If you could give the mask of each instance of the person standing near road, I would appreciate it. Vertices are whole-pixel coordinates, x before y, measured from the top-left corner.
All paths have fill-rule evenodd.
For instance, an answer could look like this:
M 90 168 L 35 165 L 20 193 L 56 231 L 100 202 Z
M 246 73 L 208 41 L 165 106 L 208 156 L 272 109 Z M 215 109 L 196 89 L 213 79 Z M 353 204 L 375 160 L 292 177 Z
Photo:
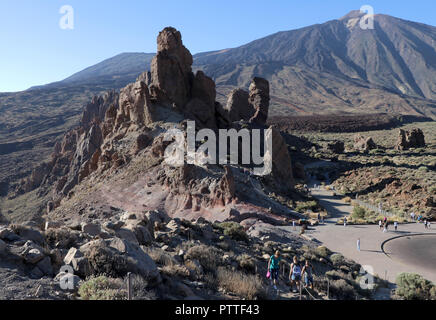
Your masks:
M 344 224 L 344 227 L 346 227 L 347 223 L 347 219 L 345 216 L 343 220 Z
M 398 222 L 396 221 L 395 220 L 394 225 L 395 231 L 397 231 L 398 227 Z
M 361 243 L 360 238 L 358 238 L 357 243 L 357 249 L 360 253 L 361 249 Z
M 379 229 L 381 230 L 383 227 L 382 221 L 380 219 L 379 221 Z

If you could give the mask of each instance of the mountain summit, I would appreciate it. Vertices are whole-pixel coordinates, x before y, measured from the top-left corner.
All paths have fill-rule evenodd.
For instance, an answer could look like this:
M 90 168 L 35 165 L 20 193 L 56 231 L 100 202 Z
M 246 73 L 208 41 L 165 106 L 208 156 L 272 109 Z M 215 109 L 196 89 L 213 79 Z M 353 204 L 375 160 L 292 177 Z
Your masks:
M 435 103 L 427 100 L 436 100 L 436 28 L 426 25 L 379 14 L 374 16 L 374 29 L 363 30 L 359 26 L 359 19 L 364 15 L 357 11 L 352 11 L 341 19 L 290 31 L 279 32 L 239 47 L 211 54 L 200 54 L 195 57 L 195 64 L 213 76 L 219 86 L 246 86 L 250 78 L 257 75 L 265 77 L 271 82 L 273 102 L 285 112 L 286 107 L 293 107 L 294 111 L 315 112 L 350 111 L 354 112 L 380 111 L 435 115 Z

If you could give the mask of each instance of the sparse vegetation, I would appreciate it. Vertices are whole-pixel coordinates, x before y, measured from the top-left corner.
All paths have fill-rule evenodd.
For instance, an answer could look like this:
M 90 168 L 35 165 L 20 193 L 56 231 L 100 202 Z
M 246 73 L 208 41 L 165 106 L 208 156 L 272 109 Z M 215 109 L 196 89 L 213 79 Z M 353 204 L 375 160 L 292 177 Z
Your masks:
M 262 282 L 257 276 L 253 275 L 248 275 L 242 272 L 229 270 L 225 268 L 221 267 L 217 269 L 217 278 L 219 286 L 246 299 L 252 300 L 253 299 L 266 299 L 268 296 L 267 291 Z
M 413 273 L 402 273 L 397 276 L 396 280 L 397 288 L 394 293 L 399 297 L 406 300 L 436 300 L 436 286 L 429 281 L 425 279 L 421 276 L 417 274 Z
M 121 279 L 116 279 L 103 276 L 97 277 L 92 277 L 83 283 L 79 288 L 78 293 L 81 299 L 86 300 L 125 300 L 127 296 L 125 284 Z

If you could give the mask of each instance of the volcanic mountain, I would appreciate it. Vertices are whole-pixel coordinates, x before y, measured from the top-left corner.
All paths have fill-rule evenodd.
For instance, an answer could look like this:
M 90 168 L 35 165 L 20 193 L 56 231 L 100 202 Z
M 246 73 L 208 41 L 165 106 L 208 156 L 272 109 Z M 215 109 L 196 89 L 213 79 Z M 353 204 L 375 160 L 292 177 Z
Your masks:
M 360 25 L 363 14 L 354 11 L 340 19 L 296 30 L 280 32 L 252 42 L 237 48 L 198 54 L 194 57 L 196 66 L 212 76 L 221 88 L 236 86 L 246 86 L 253 76 L 262 76 L 269 80 L 271 84 L 274 108 L 282 113 L 292 112 L 315 113 L 347 112 L 390 112 L 414 114 L 423 114 L 434 117 L 436 113 L 436 27 L 379 14 L 374 16 L 374 29 L 363 30 Z
M 374 29 L 362 30 L 359 23 L 363 16 L 358 12 L 352 12 L 342 18 L 296 30 L 280 32 L 235 48 L 197 54 L 193 56 L 193 71 L 201 69 L 217 83 L 217 101 L 225 105 L 228 93 L 238 87 L 247 89 L 252 79 L 257 76 L 267 79 L 270 84 L 271 116 L 294 114 L 371 113 L 398 113 L 436 117 L 436 27 L 383 15 L 374 15 Z M 30 173 L 32 168 L 39 162 L 48 158 L 52 147 L 68 129 L 76 126 L 83 108 L 92 96 L 101 94 L 111 89 L 118 90 L 136 79 L 143 70 L 149 69 L 153 54 L 139 53 L 126 53 L 111 58 L 77 73 L 62 81 L 16 93 L 0 93 L 0 195 L 6 195 L 12 184 Z

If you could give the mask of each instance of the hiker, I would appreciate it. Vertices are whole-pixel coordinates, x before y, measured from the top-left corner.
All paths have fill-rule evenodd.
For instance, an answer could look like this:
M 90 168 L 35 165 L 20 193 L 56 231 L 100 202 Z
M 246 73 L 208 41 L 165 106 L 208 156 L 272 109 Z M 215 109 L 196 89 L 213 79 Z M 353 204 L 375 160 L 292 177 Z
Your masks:
M 345 216 L 343 221 L 344 223 L 344 227 L 346 227 L 347 223 L 347 219 Z
M 274 289 L 278 290 L 277 289 L 277 287 L 279 275 L 280 263 L 281 259 L 280 252 L 277 250 L 274 255 L 271 256 L 268 263 L 268 271 L 270 275 L 270 279 L 273 281 Z
M 428 220 L 424 219 L 424 228 L 427 229 L 427 221 Z
M 291 282 L 291 290 L 292 288 L 292 287 L 295 283 L 296 289 L 292 291 L 294 292 L 298 292 L 298 290 L 301 284 L 301 267 L 296 256 L 294 256 L 293 261 L 293 262 L 291 265 L 290 271 L 289 278 Z
M 383 227 L 382 221 L 380 219 L 379 221 L 379 229 L 381 230 Z
M 360 248 L 361 243 L 360 242 L 360 238 L 358 238 L 357 243 L 357 249 L 360 253 L 361 249 L 361 246 Z
M 398 227 L 398 222 L 396 221 L 395 220 L 394 225 L 395 231 L 397 231 Z
M 431 229 L 431 224 L 429 220 L 427 223 L 427 228 L 430 229 Z
M 314 269 L 312 265 L 309 261 L 310 260 L 306 260 L 305 263 L 305 264 L 302 270 L 302 274 L 304 275 L 304 279 L 305 285 L 306 287 L 310 286 L 311 289 L 314 290 L 314 286 L 313 275 Z

